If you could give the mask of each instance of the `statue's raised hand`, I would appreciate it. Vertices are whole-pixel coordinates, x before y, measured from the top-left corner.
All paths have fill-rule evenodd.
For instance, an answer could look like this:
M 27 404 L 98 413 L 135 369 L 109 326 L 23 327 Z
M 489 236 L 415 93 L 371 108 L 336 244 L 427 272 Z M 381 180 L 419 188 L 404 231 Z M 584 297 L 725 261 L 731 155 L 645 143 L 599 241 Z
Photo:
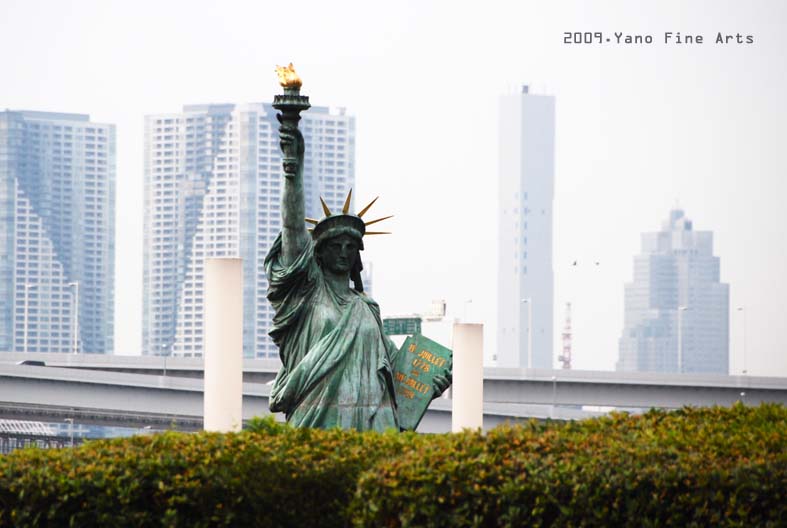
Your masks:
M 280 145 L 283 155 L 283 167 L 284 171 L 287 176 L 295 176 L 302 167 L 305 148 L 304 139 L 302 134 L 299 129 L 284 125 L 279 128 L 280 136 Z

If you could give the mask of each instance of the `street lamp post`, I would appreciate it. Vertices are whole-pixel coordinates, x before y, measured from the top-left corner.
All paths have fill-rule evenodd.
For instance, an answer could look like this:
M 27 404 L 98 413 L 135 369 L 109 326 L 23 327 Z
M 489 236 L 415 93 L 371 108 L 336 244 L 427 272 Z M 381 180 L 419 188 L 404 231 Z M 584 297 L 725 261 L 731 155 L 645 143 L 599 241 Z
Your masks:
M 72 282 L 68 282 L 68 286 L 74 286 L 75 290 L 74 301 L 74 319 L 73 342 L 73 353 L 78 354 L 79 323 L 79 281 Z
M 531 297 L 520 300 L 523 304 L 527 304 L 528 308 L 528 320 L 527 343 L 528 350 L 527 353 L 527 368 L 532 368 L 532 313 L 532 309 L 533 301 Z
M 688 310 L 688 307 L 684 306 L 678 306 L 677 314 L 678 318 L 677 339 L 678 343 L 677 350 L 677 368 L 679 373 L 683 372 L 682 335 L 682 315 L 684 311 Z
M 746 363 L 746 312 L 745 307 L 742 306 L 737 308 L 737 311 L 742 312 L 743 318 L 743 341 L 742 362 L 742 374 L 745 375 L 747 374 Z
M 169 354 L 168 353 L 168 346 L 166 343 L 162 343 L 161 346 L 164 365 L 163 368 L 163 376 L 166 377 L 167 375 L 167 359 Z
M 23 353 L 27 354 L 28 350 L 27 344 L 28 342 L 28 308 L 29 302 L 28 298 L 30 289 L 36 286 L 36 284 L 24 283 L 24 303 L 23 326 Z

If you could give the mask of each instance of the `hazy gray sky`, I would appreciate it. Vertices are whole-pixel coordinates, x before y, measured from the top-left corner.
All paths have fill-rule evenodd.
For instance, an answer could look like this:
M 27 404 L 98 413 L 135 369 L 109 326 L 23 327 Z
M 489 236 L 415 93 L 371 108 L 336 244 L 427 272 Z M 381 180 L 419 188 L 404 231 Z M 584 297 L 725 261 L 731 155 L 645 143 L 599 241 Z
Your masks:
M 396 234 L 368 242 L 365 258 L 374 262 L 375 296 L 386 314 L 426 310 L 432 298 L 446 298 L 452 311 L 461 315 L 466 300 L 469 317 L 486 323 L 486 346 L 494 346 L 496 263 L 497 97 L 524 83 L 557 98 L 555 224 L 555 346 L 557 351 L 566 300 L 573 302 L 574 368 L 613 369 L 623 320 L 623 283 L 630 280 L 641 231 L 657 230 L 671 207 L 679 202 L 699 230 L 713 230 L 724 282 L 730 283 L 732 372 L 743 369 L 744 323 L 740 306 L 746 308 L 745 361 L 750 374 L 787 376 L 787 325 L 783 319 L 787 290 L 787 209 L 783 204 L 787 189 L 787 72 L 787 4 L 780 1 L 706 1 L 456 2 L 90 1 L 0 0 L 0 108 L 89 113 L 94 121 L 116 123 L 118 192 L 116 352 L 138 354 L 141 338 L 143 115 L 179 111 L 184 103 L 270 101 L 278 89 L 272 67 L 292 60 L 304 78 L 304 91 L 316 105 L 344 106 L 357 117 L 357 196 L 360 202 L 380 193 L 376 212 L 397 214 L 388 224 Z M 613 41 L 599 45 L 564 45 L 565 31 L 602 32 Z M 704 36 L 703 45 L 664 44 L 665 31 Z M 615 45 L 614 32 L 654 36 L 651 45 Z M 714 44 L 716 33 L 753 35 L 753 45 Z

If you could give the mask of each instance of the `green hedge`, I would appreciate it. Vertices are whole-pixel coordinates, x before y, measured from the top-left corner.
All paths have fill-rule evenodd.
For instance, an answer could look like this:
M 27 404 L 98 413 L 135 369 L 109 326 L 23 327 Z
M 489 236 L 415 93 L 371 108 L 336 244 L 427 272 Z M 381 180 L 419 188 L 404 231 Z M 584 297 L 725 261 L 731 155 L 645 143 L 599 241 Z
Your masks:
M 90 442 L 74 449 L 24 449 L 0 458 L 0 526 L 229 526 L 346 526 L 346 506 L 350 503 L 359 474 L 383 454 L 399 451 L 408 442 L 419 443 L 415 434 L 362 435 L 342 432 L 299 429 L 276 425 L 270 420 L 256 422 L 256 431 L 233 434 L 203 433 L 169 433 Z
M 787 408 L 770 404 L 752 408 L 737 404 L 732 408 L 686 408 L 677 412 L 652 411 L 638 417 L 622 414 L 563 425 L 500 427 L 487 434 L 471 433 L 439 436 L 397 458 L 383 462 L 361 477 L 353 505 L 353 517 L 360 526 L 783 526 L 787 526 Z
M 253 431 L 236 434 L 170 433 L 89 443 L 74 449 L 45 450 L 25 449 L 0 458 L 0 526 L 488 526 L 787 526 L 787 408 L 778 405 L 736 406 L 731 408 L 685 409 L 674 412 L 652 411 L 639 417 L 620 414 L 594 420 L 501 427 L 484 435 L 476 432 L 436 435 L 358 433 L 341 431 L 297 430 L 265 420 L 255 422 Z

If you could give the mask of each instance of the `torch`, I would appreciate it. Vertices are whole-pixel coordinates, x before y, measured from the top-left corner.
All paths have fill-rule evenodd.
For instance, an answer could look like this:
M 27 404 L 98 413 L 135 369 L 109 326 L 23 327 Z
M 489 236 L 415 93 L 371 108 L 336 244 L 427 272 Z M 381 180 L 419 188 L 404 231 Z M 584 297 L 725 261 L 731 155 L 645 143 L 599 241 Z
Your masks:
M 273 107 L 279 111 L 277 118 L 283 129 L 289 129 L 297 132 L 301 112 L 310 108 L 309 98 L 299 94 L 302 83 L 294 68 L 292 63 L 285 67 L 277 66 L 276 71 L 279 82 L 285 93 L 274 96 Z M 286 177 L 294 177 L 297 170 L 298 159 L 296 150 L 299 146 L 294 143 L 282 145 L 283 157 L 283 167 Z

